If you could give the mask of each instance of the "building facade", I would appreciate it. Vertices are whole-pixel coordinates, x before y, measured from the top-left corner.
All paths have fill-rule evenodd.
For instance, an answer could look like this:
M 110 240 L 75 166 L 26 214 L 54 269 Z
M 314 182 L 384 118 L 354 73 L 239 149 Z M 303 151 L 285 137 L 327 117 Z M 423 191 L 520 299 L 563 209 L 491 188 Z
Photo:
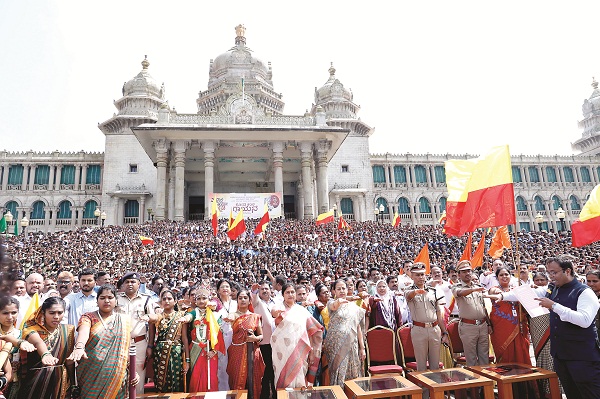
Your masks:
M 160 86 L 149 73 L 150 62 L 145 58 L 140 72 L 122 86 L 122 97 L 114 103 L 117 113 L 97 126 L 105 136 L 105 153 L 22 153 L 0 152 L 0 210 L 14 215 L 13 224 L 28 220 L 28 231 L 56 232 L 88 225 L 117 224 L 140 224 L 150 220 L 191 220 L 208 218 L 210 209 L 209 199 L 212 193 L 282 193 L 285 216 L 289 218 L 312 218 L 333 208 L 348 219 L 389 221 L 396 211 L 405 225 L 431 225 L 437 223 L 445 209 L 447 195 L 444 162 L 451 159 L 476 157 L 468 154 L 457 155 L 369 154 L 369 138 L 375 130 L 357 117 L 360 107 L 354 103 L 353 94 L 336 77 L 333 65 L 329 68 L 327 81 L 314 92 L 314 102 L 304 115 L 285 115 L 283 96 L 274 90 L 271 64 L 258 59 L 246 45 L 245 28 L 239 24 L 233 47 L 210 62 L 208 88 L 198 94 L 196 114 L 181 114 L 168 106 L 164 84 Z M 512 161 L 519 229 L 562 230 L 575 220 L 591 189 L 600 182 L 600 168 L 597 157 L 600 153 L 600 92 L 594 80 L 592 96 L 583 103 L 582 138 L 572 144 L 582 154 L 574 156 L 513 156 Z

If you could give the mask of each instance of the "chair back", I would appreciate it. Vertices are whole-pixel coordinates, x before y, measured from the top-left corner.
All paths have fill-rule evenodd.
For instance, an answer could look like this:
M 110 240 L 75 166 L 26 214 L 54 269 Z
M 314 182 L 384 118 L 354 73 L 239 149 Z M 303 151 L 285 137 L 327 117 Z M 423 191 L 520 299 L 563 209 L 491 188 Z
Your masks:
M 402 354 L 402 358 L 403 366 L 405 366 L 407 362 L 414 361 L 416 360 L 415 352 L 411 336 L 411 326 L 408 324 L 404 324 L 398 328 L 396 332 L 398 340 L 399 341 Z
M 394 331 L 389 328 L 381 326 L 376 326 L 367 330 L 366 339 L 367 367 L 370 367 L 372 362 L 379 364 L 392 364 L 397 365 L 396 356 L 396 341 Z
M 460 338 L 458 328 L 459 324 L 459 320 L 451 320 L 448 324 L 447 328 L 450 341 L 451 351 L 454 353 L 460 353 L 464 352 L 463 344 Z

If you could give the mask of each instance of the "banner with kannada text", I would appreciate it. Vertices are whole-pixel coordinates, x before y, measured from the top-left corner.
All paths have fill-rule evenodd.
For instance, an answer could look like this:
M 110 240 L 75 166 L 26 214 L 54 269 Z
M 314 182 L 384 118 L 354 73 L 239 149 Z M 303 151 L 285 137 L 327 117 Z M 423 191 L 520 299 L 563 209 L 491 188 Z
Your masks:
M 264 214 L 264 205 L 267 204 L 270 218 L 276 218 L 283 215 L 282 207 L 283 205 L 281 193 L 212 193 L 209 197 L 210 204 L 216 198 L 218 213 L 219 211 L 219 218 L 228 218 L 231 210 L 234 218 L 239 212 L 243 210 L 245 219 L 260 219 Z M 210 205 L 208 209 L 213 209 Z

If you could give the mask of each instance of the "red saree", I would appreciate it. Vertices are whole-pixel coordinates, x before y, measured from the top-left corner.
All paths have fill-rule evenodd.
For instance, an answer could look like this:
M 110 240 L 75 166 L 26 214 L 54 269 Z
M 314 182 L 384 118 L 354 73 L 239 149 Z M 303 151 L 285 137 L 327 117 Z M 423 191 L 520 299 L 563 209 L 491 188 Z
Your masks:
M 248 353 L 246 341 L 248 335 L 248 331 L 253 331 L 256 333 L 257 326 L 261 323 L 261 317 L 253 313 L 248 313 L 240 316 L 232 323 L 233 335 L 232 343 L 228 350 L 228 359 L 227 372 L 229 376 L 229 384 L 231 390 L 246 389 L 248 373 L 247 357 Z M 265 367 L 259 347 L 258 343 L 254 343 L 253 387 L 248 387 L 248 389 L 253 389 L 255 399 L 260 397 L 262 378 Z
M 501 301 L 493 303 L 492 311 L 490 314 L 490 319 L 493 329 L 491 336 L 491 340 L 496 358 L 497 363 L 504 363 L 508 362 L 523 363 L 531 365 L 531 360 L 529 354 L 529 347 L 530 343 L 528 338 L 529 330 L 525 313 L 518 303 L 514 305 L 510 302 Z

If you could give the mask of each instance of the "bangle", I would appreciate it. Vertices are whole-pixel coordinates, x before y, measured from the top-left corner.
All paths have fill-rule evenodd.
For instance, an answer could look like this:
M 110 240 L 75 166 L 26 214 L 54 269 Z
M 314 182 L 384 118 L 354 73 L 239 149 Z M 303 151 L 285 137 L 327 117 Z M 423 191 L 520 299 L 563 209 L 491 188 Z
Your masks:
M 17 339 L 17 347 L 20 347 L 21 345 L 24 341 L 23 339 L 19 339 L 18 341 Z
M 77 342 L 74 347 L 76 349 L 83 349 L 84 347 L 85 346 L 83 342 Z
M 188 363 L 190 363 L 190 359 L 188 358 L 186 358 L 185 362 Z
M 42 358 L 48 355 L 50 355 L 52 354 L 48 351 L 44 353 L 41 357 Z

